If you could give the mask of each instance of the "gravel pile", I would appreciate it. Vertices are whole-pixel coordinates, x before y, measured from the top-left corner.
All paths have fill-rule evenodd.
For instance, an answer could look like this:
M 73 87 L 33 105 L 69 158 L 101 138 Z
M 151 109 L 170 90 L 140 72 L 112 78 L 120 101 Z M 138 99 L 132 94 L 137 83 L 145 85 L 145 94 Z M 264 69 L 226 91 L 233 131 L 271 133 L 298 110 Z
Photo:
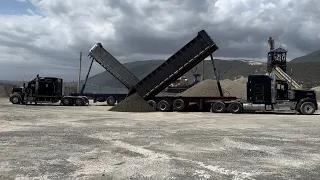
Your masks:
M 245 77 L 241 76 L 241 77 L 233 81 L 243 84 L 247 84 L 246 83 L 248 79 L 249 78 Z
M 120 103 L 110 109 L 110 111 L 127 112 L 152 112 L 156 111 L 137 93 L 135 93 L 121 101 Z
M 315 90 L 316 92 L 316 97 L 319 102 L 320 100 L 320 86 L 312 88 L 311 89 L 311 90 Z
M 224 91 L 224 96 L 234 96 L 241 99 L 247 99 L 247 92 L 246 83 L 242 83 L 240 80 L 240 82 L 236 81 L 232 81 L 232 80 L 227 79 L 222 81 L 221 80 L 221 85 L 223 88 L 225 92 Z
M 216 80 L 211 79 L 207 79 L 203 81 L 202 81 L 190 88 L 179 94 L 177 94 L 177 96 L 190 97 L 195 97 L 214 96 L 219 97 L 220 95 Z M 238 98 L 245 99 L 246 99 L 246 84 L 245 84 L 227 79 L 228 80 L 223 80 L 220 82 L 222 90 L 224 94 L 224 96 L 234 96 Z
M 211 79 L 207 79 L 205 80 L 200 82 L 193 86 L 181 93 L 177 94 L 177 96 L 190 97 L 196 97 L 213 96 L 220 96 L 219 90 L 217 84 L 215 80 Z
M 0 84 L 0 97 L 9 97 L 10 96 L 13 85 L 4 84 Z

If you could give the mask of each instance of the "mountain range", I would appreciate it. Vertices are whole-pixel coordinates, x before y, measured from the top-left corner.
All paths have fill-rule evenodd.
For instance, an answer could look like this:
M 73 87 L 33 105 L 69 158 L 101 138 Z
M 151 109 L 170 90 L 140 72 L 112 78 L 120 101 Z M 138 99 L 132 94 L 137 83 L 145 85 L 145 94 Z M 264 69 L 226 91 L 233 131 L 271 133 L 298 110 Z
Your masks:
M 304 63 L 302 62 L 320 62 L 320 50 L 316 50 L 318 51 L 315 51 L 311 53 L 304 56 L 299 57 L 294 59 L 289 62 L 293 63 L 298 62 Z
M 292 76 L 294 80 L 303 85 L 307 88 L 315 87 L 320 85 L 320 49 L 307 55 L 293 59 L 292 61 L 287 62 L 287 72 L 290 76 L 292 68 Z M 266 73 L 266 62 L 247 60 L 239 59 L 233 60 L 229 60 L 215 59 L 214 61 L 217 69 L 220 73 L 220 79 L 234 79 L 242 76 L 246 77 L 250 74 L 257 73 Z M 139 61 L 124 63 L 125 68 L 126 67 L 140 79 L 141 79 L 147 75 L 166 60 L 146 60 L 144 61 Z M 104 71 L 105 72 L 100 73 L 89 78 L 87 83 L 89 88 L 90 85 L 106 86 L 116 88 L 123 88 L 125 87 L 108 72 Z M 210 60 L 204 60 L 204 78 L 214 78 L 214 73 L 212 63 Z M 202 62 L 194 68 L 189 72 L 184 75 L 188 78 L 189 83 L 192 83 L 193 79 L 193 73 L 196 71 L 202 75 L 203 72 L 202 67 Z

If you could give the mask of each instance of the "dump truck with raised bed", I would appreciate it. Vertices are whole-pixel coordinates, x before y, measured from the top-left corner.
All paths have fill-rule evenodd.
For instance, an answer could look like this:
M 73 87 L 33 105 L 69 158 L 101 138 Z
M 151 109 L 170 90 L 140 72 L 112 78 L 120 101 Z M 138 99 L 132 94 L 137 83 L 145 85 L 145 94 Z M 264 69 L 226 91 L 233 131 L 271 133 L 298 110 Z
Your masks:
M 209 106 L 212 112 L 219 113 L 225 112 L 238 113 L 248 111 L 271 111 L 278 110 L 282 108 L 288 108 L 304 114 L 313 114 L 318 108 L 314 91 L 296 90 L 288 89 L 284 88 L 280 89 L 276 87 L 288 87 L 284 81 L 278 82 L 275 78 L 268 75 L 249 75 L 247 85 L 247 99 L 243 100 L 233 96 L 225 97 L 222 92 L 217 73 L 213 60 L 212 53 L 216 51 L 218 47 L 204 30 L 200 30 L 195 37 L 157 68 L 136 84 L 137 79 L 133 78 L 129 77 L 131 73 L 122 66 L 111 67 L 106 69 L 114 75 L 118 80 L 124 84 L 129 80 L 129 82 L 135 82 L 127 86 L 129 90 L 128 97 L 136 93 L 145 100 L 155 109 L 161 111 L 183 111 L 191 104 L 196 104 L 199 109 L 207 109 Z M 206 58 L 210 55 L 213 65 L 218 87 L 220 92 L 220 96 L 191 97 L 173 96 L 159 96 L 159 93 L 180 77 Z M 97 43 L 91 50 L 91 56 L 96 59 L 98 58 L 108 61 L 100 43 Z M 274 65 L 274 60 L 272 60 L 273 65 L 274 69 L 278 69 Z M 279 56 L 268 56 L 274 58 Z M 114 73 L 116 72 L 124 72 L 122 73 Z M 99 53 L 92 53 L 93 51 Z M 274 75 L 274 70 L 272 74 Z
M 41 103 L 56 103 L 60 101 L 60 105 L 66 106 L 70 106 L 74 105 L 79 106 L 84 106 L 89 104 L 89 99 L 85 96 L 65 96 L 63 93 L 63 79 L 54 77 L 40 77 L 38 74 L 37 77 L 27 83 L 27 85 L 24 83 L 23 87 L 17 87 L 13 88 L 9 99 L 11 103 L 16 104 L 24 104 L 26 105 L 34 103 L 36 104 Z
M 266 112 L 293 111 L 306 115 L 312 115 L 318 108 L 316 92 L 311 90 L 303 90 L 286 72 L 286 51 L 283 49 L 275 49 L 268 53 L 268 74 L 253 74 L 248 76 L 247 85 L 247 99 L 233 99 L 233 97 L 224 97 L 220 86 L 218 77 L 214 66 L 214 71 L 217 81 L 221 97 L 164 97 L 154 97 L 149 100 L 150 104 L 157 105 L 157 108 L 161 111 L 169 111 L 172 105 L 174 110 L 183 110 L 188 104 L 190 102 L 202 101 L 204 106 L 205 105 L 211 104 L 210 110 L 214 113 L 223 113 L 227 112 L 232 113 L 255 112 L 259 111 Z M 214 64 L 212 56 L 211 57 L 212 63 Z
M 95 102 L 104 102 L 106 101 L 108 105 L 113 106 L 123 100 L 127 95 L 128 94 L 118 93 L 84 93 L 84 90 L 91 70 L 93 62 L 95 61 L 99 64 L 105 69 L 112 75 L 128 89 L 131 89 L 135 84 L 139 82 L 139 79 L 132 73 L 123 65 L 110 53 L 103 47 L 101 43 L 96 43 L 89 51 L 89 55 L 91 59 L 91 63 L 84 82 L 80 91 L 81 92 L 75 93 L 71 93 L 68 95 L 73 96 L 86 96 L 94 100 L 92 101 Z
M 202 106 L 216 99 L 220 99 L 223 97 L 188 97 L 166 96 L 159 95 L 165 88 L 189 71 L 219 48 L 216 45 L 206 32 L 204 29 L 198 32 L 197 36 L 190 41 L 170 57 L 157 68 L 141 80 L 137 78 L 114 58 L 110 58 L 110 54 L 102 47 L 101 43 L 97 43 L 90 49 L 89 54 L 90 56 L 104 66 L 106 70 L 110 73 L 129 89 L 128 97 L 136 92 L 151 105 L 156 109 L 163 111 L 168 111 L 173 109 L 178 110 L 184 110 L 190 103 L 194 103 L 198 104 L 201 110 L 204 106 Z M 224 99 L 230 99 L 228 100 L 236 99 L 236 97 L 224 97 Z
M 247 87 L 247 100 L 245 101 L 234 100 L 230 101 L 217 101 L 212 104 L 212 112 L 220 113 L 225 112 L 237 113 L 255 111 L 270 111 L 274 112 L 281 111 L 295 111 L 301 114 L 308 115 L 312 115 L 318 108 L 316 92 L 311 90 L 303 90 L 299 84 L 292 79 L 286 72 L 286 50 L 282 48 L 272 49 L 268 52 L 267 69 L 268 75 L 262 74 L 261 75 L 253 74 L 248 76 Z
M 308 115 L 313 114 L 318 108 L 315 91 L 307 90 L 302 90 L 299 85 L 286 74 L 286 52 L 278 49 L 273 50 L 268 53 L 268 67 L 269 75 L 265 75 L 253 74 L 248 76 L 247 87 L 247 99 L 245 100 L 234 97 L 224 97 L 215 66 L 213 66 L 217 82 L 220 93 L 220 97 L 160 97 L 154 96 L 175 79 L 190 69 L 210 54 L 213 65 L 214 65 L 212 54 L 218 48 L 205 31 L 200 31 L 197 37 L 190 42 L 165 62 L 139 82 L 132 90 L 131 94 L 137 92 L 155 108 L 161 111 L 166 111 L 175 110 L 182 111 L 189 103 L 198 103 L 200 108 L 204 107 L 209 104 L 211 105 L 211 111 L 215 113 L 229 112 L 232 113 L 249 112 L 264 111 L 270 111 L 293 110 L 301 114 Z

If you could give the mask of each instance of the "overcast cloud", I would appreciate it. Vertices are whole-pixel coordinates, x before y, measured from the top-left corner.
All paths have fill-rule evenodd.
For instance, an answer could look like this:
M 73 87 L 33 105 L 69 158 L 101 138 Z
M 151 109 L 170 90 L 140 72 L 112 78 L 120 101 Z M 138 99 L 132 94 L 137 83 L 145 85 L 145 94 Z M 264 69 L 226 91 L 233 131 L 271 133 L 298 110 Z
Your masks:
M 88 51 L 96 42 L 100 42 L 122 63 L 136 60 L 159 59 L 166 59 L 193 38 L 199 30 L 205 29 L 220 48 L 214 55 L 218 57 L 231 58 L 247 58 L 265 61 L 268 49 L 267 38 L 273 35 L 277 48 L 280 44 L 288 50 L 290 59 L 320 49 L 320 0 L 314 0 L 176 0 L 96 0 L 92 1 L 82 0 L 37 0 L 25 1 L 19 0 L 19 3 L 32 3 L 32 8 L 26 8 L 24 13 L 11 14 L 0 12 L 0 79 L 12 79 L 33 78 L 37 73 L 41 75 L 62 77 L 66 80 L 76 80 L 79 55 L 79 51 L 83 51 L 83 69 L 87 71 L 89 64 Z M 95 64 L 92 75 L 104 70 L 99 65 Z

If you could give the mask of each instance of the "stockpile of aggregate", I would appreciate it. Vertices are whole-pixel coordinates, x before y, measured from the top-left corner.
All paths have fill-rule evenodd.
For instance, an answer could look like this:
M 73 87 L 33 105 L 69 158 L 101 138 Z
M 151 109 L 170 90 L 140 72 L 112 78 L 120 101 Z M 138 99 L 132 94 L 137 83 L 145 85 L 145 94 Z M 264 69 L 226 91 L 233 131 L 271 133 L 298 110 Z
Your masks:
M 125 112 L 152 112 L 156 111 L 137 93 L 135 93 L 121 101 L 121 102 L 111 108 L 110 111 Z
M 202 81 L 179 94 L 177 94 L 177 96 L 190 97 L 197 97 L 212 96 L 219 97 L 220 95 L 216 80 L 211 79 L 207 79 L 203 81 Z M 238 98 L 246 99 L 246 85 L 239 82 L 234 81 L 228 79 L 220 81 L 221 86 L 224 96 L 234 96 Z
M 241 76 L 241 77 L 233 81 L 235 81 L 241 83 L 241 84 L 245 84 L 246 85 L 248 78 L 246 77 Z
M 221 81 L 221 86 L 225 89 L 224 96 L 234 96 L 241 99 L 247 99 L 247 92 L 246 83 L 244 83 L 240 81 L 234 81 L 228 79 Z
M 181 93 L 177 94 L 177 96 L 188 97 L 197 97 L 214 96 L 220 96 L 219 90 L 217 84 L 215 80 L 211 79 L 207 79 L 203 81 L 202 81 L 191 87 Z M 224 91 L 223 89 L 222 87 L 222 91 Z
M 0 84 L 0 97 L 9 97 L 11 93 L 13 85 L 5 84 Z
M 316 97 L 319 102 L 320 100 L 320 86 L 316 87 L 310 89 L 316 91 Z

